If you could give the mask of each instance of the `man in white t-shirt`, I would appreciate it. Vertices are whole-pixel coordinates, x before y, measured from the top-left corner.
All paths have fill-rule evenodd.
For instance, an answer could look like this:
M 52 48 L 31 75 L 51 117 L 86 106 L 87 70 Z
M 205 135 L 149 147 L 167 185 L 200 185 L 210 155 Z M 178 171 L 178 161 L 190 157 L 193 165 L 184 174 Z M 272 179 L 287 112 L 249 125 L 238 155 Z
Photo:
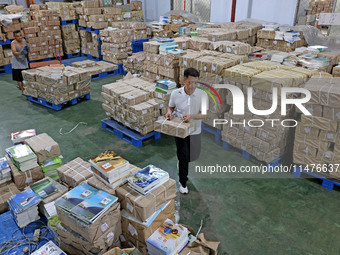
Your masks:
M 206 115 L 201 114 L 202 97 L 204 92 L 200 89 L 196 89 L 198 85 L 199 72 L 193 68 L 189 68 L 184 71 L 184 77 L 183 82 L 184 86 L 178 89 L 174 90 L 171 94 L 170 100 L 167 112 L 165 116 L 167 119 L 171 119 L 172 115 L 183 118 L 184 122 L 194 122 L 196 129 L 190 136 L 183 138 L 175 137 L 177 152 L 179 175 L 180 189 L 179 189 L 182 194 L 187 194 L 188 192 L 187 184 L 188 176 L 189 162 L 195 161 L 199 156 L 201 148 L 201 125 L 202 119 L 206 118 Z

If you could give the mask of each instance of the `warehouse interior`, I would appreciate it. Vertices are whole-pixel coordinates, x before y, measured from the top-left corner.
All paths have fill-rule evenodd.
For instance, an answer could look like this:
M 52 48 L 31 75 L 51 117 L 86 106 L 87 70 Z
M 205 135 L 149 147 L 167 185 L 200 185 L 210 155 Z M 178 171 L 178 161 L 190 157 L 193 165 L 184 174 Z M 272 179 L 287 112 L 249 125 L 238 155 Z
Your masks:
M 0 254 L 83 254 L 87 255 L 158 254 L 325 254 L 340 254 L 339 233 L 340 144 L 338 137 L 340 125 L 340 0 L 291 0 L 287 1 L 239 0 L 161 1 L 151 0 L 29 1 L 0 1 L 0 120 L 0 218 L 3 223 L 0 229 Z M 181 175 L 183 159 L 177 143 L 190 137 L 190 150 L 200 147 L 200 157 L 189 163 L 188 179 L 184 186 Z M 181 103 L 176 103 L 175 94 L 182 89 L 190 100 L 199 100 L 200 110 L 194 113 L 189 102 L 190 122 L 178 113 Z M 27 68 L 19 68 L 24 90 L 20 91 L 15 52 L 12 43 L 19 56 L 24 55 Z M 276 89 L 277 108 L 268 114 L 261 113 L 272 107 Z M 208 104 L 206 110 L 200 96 L 197 91 L 207 96 Z M 199 129 L 200 144 L 194 144 L 193 137 Z M 236 89 L 244 95 L 244 100 L 234 95 Z M 237 108 L 244 108 L 244 115 L 237 114 Z M 284 96 L 291 100 L 287 105 L 281 100 Z M 176 109 L 168 120 L 167 115 L 172 108 Z M 28 51 L 22 50 L 20 45 L 28 45 Z M 255 171 L 242 172 L 238 169 L 251 169 Z M 197 84 L 192 93 L 188 87 Z M 283 95 L 284 88 L 292 95 Z M 303 101 L 301 108 L 295 100 Z M 276 124 L 268 124 L 273 118 Z

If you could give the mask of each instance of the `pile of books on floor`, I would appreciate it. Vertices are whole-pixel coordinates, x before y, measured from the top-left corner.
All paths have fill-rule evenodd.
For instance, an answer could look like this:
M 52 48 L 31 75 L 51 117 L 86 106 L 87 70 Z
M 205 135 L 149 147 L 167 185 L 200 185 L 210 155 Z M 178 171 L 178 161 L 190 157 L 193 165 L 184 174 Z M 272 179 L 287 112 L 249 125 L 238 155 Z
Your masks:
M 147 248 L 150 255 L 169 255 L 176 254 L 180 253 L 183 248 L 188 244 L 188 235 L 189 233 L 187 228 L 179 224 L 175 224 L 174 222 L 168 219 L 147 239 Z
M 118 245 L 121 232 L 121 221 L 120 206 L 117 197 L 95 188 L 84 182 L 83 182 L 59 198 L 55 201 L 58 217 L 61 223 L 57 225 L 57 233 L 60 240 L 62 249 L 71 254 L 101 254 L 109 249 Z
M 63 163 L 60 156 L 57 156 L 41 163 L 40 165 L 45 176 L 47 176 L 53 179 L 54 180 L 59 181 L 59 177 L 56 169 L 63 165 Z
M 40 218 L 38 210 L 38 204 L 40 203 L 41 199 L 31 188 L 29 188 L 22 193 L 18 193 L 11 198 L 8 201 L 11 213 L 18 226 L 21 228 L 28 225 L 30 223 L 39 220 Z
M 11 172 L 8 161 L 7 161 L 6 157 L 2 157 L 1 159 L 0 157 L 0 185 L 7 182 L 11 180 Z
M 22 144 L 25 140 L 26 139 L 30 138 L 36 135 L 36 133 L 35 129 L 31 129 L 27 130 L 16 132 L 11 133 L 11 139 L 13 143 L 13 145 Z
M 29 146 L 25 144 L 23 145 L 19 144 L 21 145 L 16 145 L 12 147 L 6 149 L 6 151 L 13 163 L 19 170 L 23 172 L 31 169 L 38 166 L 37 161 L 37 157 L 36 155 Z

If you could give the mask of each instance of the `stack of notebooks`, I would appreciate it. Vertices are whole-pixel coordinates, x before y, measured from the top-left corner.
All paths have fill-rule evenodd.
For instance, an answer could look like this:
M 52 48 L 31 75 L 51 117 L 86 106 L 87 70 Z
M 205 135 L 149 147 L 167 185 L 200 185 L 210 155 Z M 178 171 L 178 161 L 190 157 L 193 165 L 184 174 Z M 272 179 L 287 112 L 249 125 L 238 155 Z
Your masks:
M 117 202 L 118 198 L 105 192 L 101 190 L 98 190 L 84 182 L 65 194 L 55 201 L 55 205 L 56 207 L 69 213 L 74 217 L 88 224 L 92 224 L 94 222 L 100 217 L 113 205 Z
M 157 81 L 155 89 L 155 91 L 161 93 L 165 95 L 171 94 L 176 88 L 177 87 L 176 83 L 170 80 L 162 79 L 164 80 Z
M 13 143 L 13 145 L 20 144 L 21 144 L 25 141 L 24 140 L 32 137 L 36 135 L 36 133 L 35 129 L 30 129 L 28 130 L 27 130 L 16 132 L 11 133 L 11 139 Z
M 19 170 L 23 172 L 29 170 L 33 168 L 38 167 L 37 161 L 37 157 L 29 146 L 25 144 L 24 145 L 20 144 L 21 145 L 16 145 L 12 147 L 6 149 L 6 151 L 9 156 L 13 162 L 13 163 Z
M 45 176 L 47 176 L 56 181 L 59 181 L 59 176 L 56 169 L 63 165 L 63 163 L 60 155 L 49 160 L 42 162 L 40 165 Z
M 7 160 L 6 157 L 2 157 L 4 158 L 0 158 L 0 185 L 7 182 L 11 180 L 11 171 Z
M 148 166 L 142 169 L 136 173 L 131 175 L 128 179 L 128 183 L 129 187 L 143 195 L 146 195 L 163 184 L 169 180 L 169 173 L 156 167 L 152 165 L 148 165 Z
M 58 192 L 58 190 L 53 184 L 50 180 L 46 179 L 43 180 L 35 183 L 30 186 L 30 187 L 34 193 L 35 193 L 42 199 L 43 199 L 57 192 Z
M 122 180 L 127 177 L 130 173 L 130 165 L 128 161 L 119 156 L 113 151 L 106 151 L 89 160 L 91 167 L 92 171 L 96 174 L 97 177 L 110 187 L 113 188 L 117 187 L 122 184 Z
M 30 255 L 67 255 L 66 253 L 61 250 L 58 246 L 51 241 L 49 241 L 36 251 Z
M 147 239 L 147 248 L 150 255 L 174 255 L 180 253 L 183 248 L 188 244 L 188 229 L 178 224 L 173 223 L 169 218 Z
M 41 198 L 30 188 L 21 193 L 18 193 L 10 199 L 9 199 L 8 203 L 10 208 L 11 213 L 18 226 L 21 228 L 28 225 L 30 223 L 36 221 L 40 219 L 38 211 L 38 205 L 41 200 Z

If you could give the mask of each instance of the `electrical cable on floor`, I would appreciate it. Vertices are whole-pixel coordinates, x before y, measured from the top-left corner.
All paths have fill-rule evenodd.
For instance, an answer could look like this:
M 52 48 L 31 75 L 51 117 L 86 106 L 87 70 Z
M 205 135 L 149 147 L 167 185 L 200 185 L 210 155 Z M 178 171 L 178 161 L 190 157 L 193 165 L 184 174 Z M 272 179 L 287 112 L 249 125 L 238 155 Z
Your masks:
M 0 255 L 8 255 L 14 249 L 23 246 L 27 246 L 22 249 L 22 251 L 27 251 L 27 253 L 23 252 L 22 254 L 30 254 L 34 252 L 38 247 L 39 249 L 39 243 L 42 239 L 47 241 L 47 242 L 51 240 L 47 238 L 47 234 L 51 234 L 55 243 L 59 246 L 59 242 L 57 241 L 55 236 L 53 232 L 45 223 L 40 220 L 33 223 L 39 223 L 41 224 L 33 225 L 25 226 L 25 227 L 17 229 L 11 234 L 11 237 L 9 241 L 0 244 Z M 28 236 L 24 233 L 26 228 L 39 228 L 40 230 L 40 237 L 38 241 L 34 242 L 33 240 L 33 236 Z M 16 236 L 14 237 L 15 233 L 20 230 L 22 233 L 22 235 Z
M 61 135 L 66 135 L 71 133 L 72 132 L 81 124 L 86 126 L 88 124 L 85 122 L 79 122 L 78 124 L 69 131 L 65 133 L 62 133 L 62 128 L 60 128 L 59 133 Z
M 196 235 L 196 239 L 197 238 L 203 226 L 203 219 L 201 219 L 201 224 L 199 229 Z

